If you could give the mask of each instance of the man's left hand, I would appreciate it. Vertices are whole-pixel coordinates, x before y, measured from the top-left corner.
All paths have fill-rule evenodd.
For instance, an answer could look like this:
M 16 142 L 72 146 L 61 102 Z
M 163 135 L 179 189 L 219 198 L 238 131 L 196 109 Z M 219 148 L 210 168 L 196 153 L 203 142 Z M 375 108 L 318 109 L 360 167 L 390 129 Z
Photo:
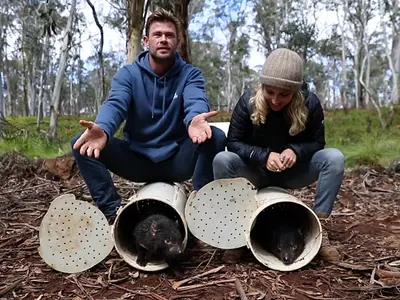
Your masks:
M 217 115 L 219 113 L 216 111 L 210 111 L 212 112 L 203 113 L 198 115 L 193 118 L 188 128 L 188 133 L 193 143 L 196 143 L 200 144 L 211 138 L 212 134 L 212 132 L 209 124 L 208 123 L 207 118 L 213 117 Z

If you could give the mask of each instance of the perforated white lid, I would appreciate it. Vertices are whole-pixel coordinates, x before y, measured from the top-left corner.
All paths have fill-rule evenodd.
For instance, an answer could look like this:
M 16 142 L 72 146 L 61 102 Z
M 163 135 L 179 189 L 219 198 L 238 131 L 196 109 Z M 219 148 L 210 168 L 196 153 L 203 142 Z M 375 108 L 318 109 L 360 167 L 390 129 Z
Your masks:
M 203 187 L 192 197 L 187 200 L 185 212 L 185 216 L 189 229 L 194 236 L 204 242 L 214 247 L 222 249 L 235 249 L 246 245 L 246 231 L 249 225 L 250 219 L 253 213 L 257 208 L 257 204 L 255 196 L 257 192 L 256 188 L 245 178 L 234 178 L 232 179 L 221 179 L 213 181 Z
M 47 212 L 42 220 L 39 232 L 40 245 L 39 249 L 39 253 L 42 258 L 49 266 L 58 271 L 66 273 L 72 273 L 81 272 L 94 266 L 103 260 L 111 251 L 114 245 L 110 231 L 110 227 L 104 214 L 96 207 L 87 202 L 83 201 L 77 200 L 73 194 L 66 194 L 60 196 L 53 200 Z

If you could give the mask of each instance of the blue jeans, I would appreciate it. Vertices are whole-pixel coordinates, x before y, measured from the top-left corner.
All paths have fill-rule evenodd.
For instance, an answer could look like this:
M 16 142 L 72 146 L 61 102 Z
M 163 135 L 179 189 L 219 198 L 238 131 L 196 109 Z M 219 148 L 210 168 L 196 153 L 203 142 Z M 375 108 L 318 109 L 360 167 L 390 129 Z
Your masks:
M 154 182 L 158 181 L 167 182 L 181 182 L 193 178 L 193 189 L 198 190 L 203 186 L 213 180 L 213 174 L 212 163 L 215 156 L 219 151 L 224 151 L 226 144 L 226 137 L 223 131 L 211 125 L 212 133 L 212 138 L 201 144 L 195 144 L 188 138 L 179 144 L 179 148 L 176 154 L 164 161 L 155 163 L 141 155 L 129 149 L 129 143 L 123 140 L 112 137 L 101 152 L 99 159 L 91 158 L 85 155 L 81 155 L 78 150 L 73 150 L 73 154 L 77 163 L 77 165 L 93 199 L 101 211 L 108 217 L 115 215 L 117 209 L 120 205 L 121 201 L 110 175 L 110 171 L 121 177 L 134 182 Z M 78 133 L 71 141 L 72 146 L 82 133 Z
M 292 168 L 279 172 L 272 172 L 261 166 L 256 166 L 245 163 L 236 153 L 230 152 L 221 152 L 214 158 L 213 169 L 215 179 L 226 178 L 244 177 L 254 184 L 258 189 L 270 186 L 277 186 L 289 189 L 298 189 L 309 185 L 317 181 L 315 201 L 313 210 L 318 214 L 330 214 L 333 208 L 334 202 L 336 198 L 343 180 L 344 172 L 344 156 L 341 151 L 333 148 L 328 148 L 316 152 L 308 162 L 298 162 Z

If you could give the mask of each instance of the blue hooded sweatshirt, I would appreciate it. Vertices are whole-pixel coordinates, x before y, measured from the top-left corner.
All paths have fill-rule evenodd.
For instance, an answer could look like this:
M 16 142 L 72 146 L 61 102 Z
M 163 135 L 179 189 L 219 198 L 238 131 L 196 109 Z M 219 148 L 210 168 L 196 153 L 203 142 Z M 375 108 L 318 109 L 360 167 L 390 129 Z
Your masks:
M 183 61 L 180 55 L 176 52 L 174 64 L 170 70 L 162 76 L 158 76 L 152 69 L 149 62 L 149 51 L 142 51 L 134 63 L 123 67 L 117 72 L 113 78 L 109 95 L 101 107 L 94 123 L 102 127 L 110 141 L 124 120 L 126 121 L 123 131 L 125 140 L 129 142 L 130 149 L 143 155 L 156 163 L 169 158 L 175 154 L 178 149 L 178 142 L 188 138 L 187 128 L 194 116 L 211 110 L 205 94 L 204 79 L 199 69 Z

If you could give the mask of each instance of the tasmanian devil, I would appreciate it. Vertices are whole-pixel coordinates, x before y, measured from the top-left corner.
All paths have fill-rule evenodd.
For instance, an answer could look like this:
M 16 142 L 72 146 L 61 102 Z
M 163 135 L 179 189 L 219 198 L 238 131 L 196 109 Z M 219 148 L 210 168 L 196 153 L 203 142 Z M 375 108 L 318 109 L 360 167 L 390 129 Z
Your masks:
M 182 271 L 178 265 L 179 258 L 180 258 L 184 251 L 182 235 L 179 228 L 178 223 L 163 215 L 159 214 L 153 214 L 138 222 L 134 230 L 134 237 L 137 253 L 137 263 L 141 266 L 146 266 L 149 261 L 165 261 L 171 268 L 177 276 L 181 276 Z
M 305 246 L 304 231 L 305 227 L 303 223 L 307 221 L 306 217 L 299 212 L 294 213 L 289 209 L 277 209 L 274 211 L 263 214 L 260 214 L 252 232 L 252 237 L 259 242 L 260 246 L 278 258 L 286 265 L 290 265 L 300 256 L 303 251 Z
M 272 254 L 273 254 L 285 264 L 288 265 L 292 264 L 300 255 L 303 251 L 305 246 L 304 237 L 303 233 L 301 229 L 294 226 L 289 222 L 284 222 L 275 227 L 273 231 L 272 229 L 269 233 L 270 238 L 267 247 Z

